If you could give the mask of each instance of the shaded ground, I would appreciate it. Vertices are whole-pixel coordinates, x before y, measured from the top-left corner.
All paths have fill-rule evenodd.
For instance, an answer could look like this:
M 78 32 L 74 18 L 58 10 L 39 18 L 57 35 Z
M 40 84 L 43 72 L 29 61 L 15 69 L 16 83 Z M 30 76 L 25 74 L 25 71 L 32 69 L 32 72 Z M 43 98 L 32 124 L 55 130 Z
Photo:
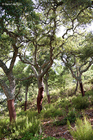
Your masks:
M 67 125 L 61 126 L 55 126 L 51 123 L 53 122 L 51 121 L 46 120 L 48 121 L 43 121 L 43 129 L 44 133 L 48 136 L 51 136 L 59 139 L 60 138 L 65 138 L 67 140 L 73 140 L 73 138 L 69 132 Z M 91 123 L 93 129 L 93 109 L 89 109 L 85 111 L 85 114 L 88 118 Z M 62 117 L 57 118 L 60 120 L 61 120 L 64 118 Z M 74 127 L 74 124 L 72 124 L 72 127 Z

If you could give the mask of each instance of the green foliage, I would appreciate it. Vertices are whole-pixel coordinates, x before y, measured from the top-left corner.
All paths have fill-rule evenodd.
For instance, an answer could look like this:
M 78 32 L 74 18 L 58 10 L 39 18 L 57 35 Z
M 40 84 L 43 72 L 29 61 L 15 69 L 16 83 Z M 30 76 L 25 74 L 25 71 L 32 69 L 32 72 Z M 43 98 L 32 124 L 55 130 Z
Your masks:
M 89 102 L 87 97 L 82 97 L 80 96 L 76 98 L 73 98 L 72 103 L 75 108 L 79 110 L 87 108 L 89 106 Z
M 91 105 L 93 105 L 93 96 L 91 96 L 90 99 Z
M 42 114 L 44 118 L 47 118 L 59 116 L 63 116 L 63 112 L 64 113 L 60 108 L 58 109 L 52 105 L 48 106 L 50 107 L 44 109 L 43 111 L 42 109 Z
M 58 101 L 57 102 L 57 106 L 58 106 L 62 108 L 67 108 L 71 106 L 71 103 L 69 99 L 68 98 L 64 98 L 62 100 Z
M 74 123 L 75 122 L 77 117 L 81 117 L 80 116 L 78 113 L 78 111 L 77 113 L 75 109 L 73 109 L 73 110 L 68 112 L 67 116 L 65 117 L 60 121 L 56 121 L 52 124 L 57 126 L 62 125 L 66 125 L 67 123 L 67 119 L 70 123 Z
M 0 119 L 0 138 L 2 138 L 5 134 L 8 135 L 7 126 L 9 122 L 9 120 L 7 119 Z
M 33 134 L 33 137 L 36 133 L 37 135 L 40 131 L 41 125 L 40 120 L 36 117 L 36 113 L 34 112 L 30 113 L 32 112 L 28 112 L 24 113 L 21 113 L 19 117 L 17 119 L 15 123 L 13 123 L 10 125 L 8 121 L 8 124 L 5 120 L 5 122 L 0 122 L 0 132 L 1 138 L 5 136 L 6 134 L 7 136 L 11 134 L 11 136 L 9 136 L 9 138 L 14 139 L 16 138 L 17 140 L 20 136 L 23 137 L 24 137 L 25 133 L 28 132 Z
M 43 140 L 41 139 L 46 140 L 58 140 L 54 137 L 44 137 L 43 135 L 39 135 L 33 136 L 33 134 L 28 132 L 27 132 L 23 138 L 19 139 L 20 140 Z M 66 140 L 64 138 L 60 138 L 59 140 Z
M 90 90 L 86 92 L 86 96 L 89 95 L 87 96 L 92 96 L 93 94 L 93 89 L 91 90 Z
M 84 117 L 84 120 L 82 120 L 78 118 L 76 121 L 75 127 L 73 129 L 71 126 L 69 121 L 68 120 L 68 124 L 70 131 L 71 134 L 75 140 L 93 140 L 93 132 L 91 124 L 87 119 L 88 118 Z

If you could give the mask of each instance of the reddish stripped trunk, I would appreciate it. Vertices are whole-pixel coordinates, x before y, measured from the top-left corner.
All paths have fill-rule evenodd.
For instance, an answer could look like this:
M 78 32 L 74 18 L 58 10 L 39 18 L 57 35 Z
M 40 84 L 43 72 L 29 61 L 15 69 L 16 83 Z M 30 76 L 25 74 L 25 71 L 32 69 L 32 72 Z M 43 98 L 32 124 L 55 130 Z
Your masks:
M 85 96 L 85 95 L 82 82 L 80 82 L 80 87 L 82 95 L 82 97 Z
M 9 114 L 10 118 L 10 122 L 14 120 L 14 122 L 16 118 L 16 114 L 14 104 L 14 99 L 10 100 L 7 101 L 8 105 Z
M 42 109 L 42 103 L 44 95 L 44 88 L 42 87 L 40 88 L 39 88 L 37 100 L 37 106 L 38 112 L 39 114 Z

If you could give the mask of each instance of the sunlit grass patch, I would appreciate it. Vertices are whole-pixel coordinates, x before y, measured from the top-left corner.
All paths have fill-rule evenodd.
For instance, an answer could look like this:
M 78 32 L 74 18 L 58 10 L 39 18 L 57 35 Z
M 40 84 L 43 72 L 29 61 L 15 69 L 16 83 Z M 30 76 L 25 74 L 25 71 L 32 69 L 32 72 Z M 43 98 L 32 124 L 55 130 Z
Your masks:
M 68 120 L 68 123 L 69 129 L 71 134 L 75 140 L 93 140 L 93 130 L 91 124 L 87 118 L 85 117 L 84 116 L 84 120 L 82 120 L 78 118 L 77 117 L 76 123 L 74 128 L 72 127 L 71 126 L 69 122 Z

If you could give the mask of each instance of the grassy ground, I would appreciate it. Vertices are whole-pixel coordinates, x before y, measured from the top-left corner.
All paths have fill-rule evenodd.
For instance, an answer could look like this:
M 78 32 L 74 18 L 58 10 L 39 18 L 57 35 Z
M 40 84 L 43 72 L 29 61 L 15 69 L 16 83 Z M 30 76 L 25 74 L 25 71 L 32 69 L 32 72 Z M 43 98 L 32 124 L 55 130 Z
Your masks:
M 36 100 L 36 98 L 32 98 L 34 99 L 28 101 L 27 111 L 24 112 L 24 102 L 22 102 L 16 105 L 16 109 L 17 117 L 16 124 L 15 122 L 11 124 L 10 124 L 7 110 L 0 114 L 0 136 L 1 140 L 28 140 L 39 140 L 43 139 L 48 140 L 57 140 L 55 139 L 63 140 L 67 139 L 71 140 L 75 139 L 78 140 L 82 139 L 87 140 L 93 140 L 93 132 L 89 133 L 92 129 L 93 117 L 93 90 L 91 89 L 91 85 L 86 85 L 86 90 L 85 97 L 82 98 L 81 95 L 80 91 L 78 91 L 77 95 L 73 95 L 73 88 L 69 87 L 63 91 L 62 89 L 58 89 L 50 91 L 51 103 L 49 104 L 47 103 L 47 99 L 46 94 L 43 100 L 43 109 L 40 114 L 37 113 Z M 87 125 L 88 130 L 85 129 L 87 131 L 83 132 L 83 131 L 86 127 Z M 78 137 L 78 133 L 80 133 L 82 137 Z M 84 139 L 85 132 L 88 133 Z M 79 120 L 85 120 L 85 122 L 84 123 Z M 82 125 L 81 129 L 80 127 L 79 129 L 78 125 Z M 85 117 L 87 119 L 82 119 Z M 75 131 L 77 130 L 80 131 L 80 132 Z M 86 124 L 86 122 L 90 122 Z M 73 132 L 77 132 L 76 134 Z

